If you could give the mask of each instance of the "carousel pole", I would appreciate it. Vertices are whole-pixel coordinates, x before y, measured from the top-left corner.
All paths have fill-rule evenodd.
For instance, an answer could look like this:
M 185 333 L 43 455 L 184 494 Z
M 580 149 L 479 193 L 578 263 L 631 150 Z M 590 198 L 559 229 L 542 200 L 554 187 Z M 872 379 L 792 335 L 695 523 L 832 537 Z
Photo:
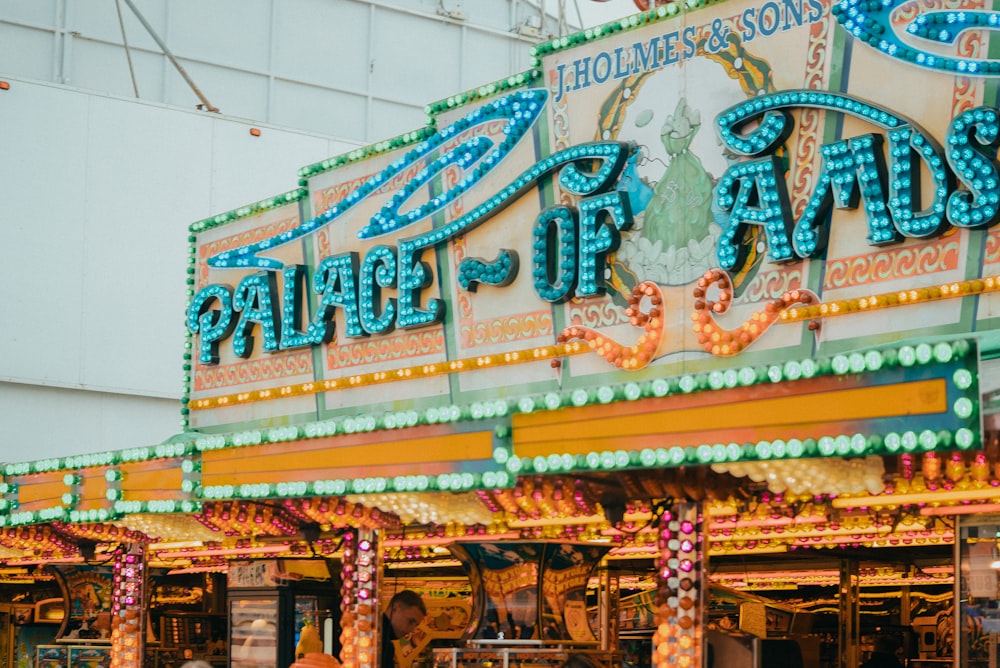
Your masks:
M 860 619 L 859 590 L 860 582 L 858 561 L 851 559 L 842 559 L 840 565 L 839 610 L 838 638 L 839 642 L 840 668 L 853 668 L 860 663 Z
M 706 589 L 707 555 L 702 502 L 673 502 L 663 512 L 658 529 L 657 586 L 655 619 L 657 626 L 653 638 L 653 665 L 657 668 L 702 668 L 704 655 L 703 648 Z
M 618 577 L 612 575 L 606 559 L 603 559 L 599 582 L 599 616 L 600 642 L 599 649 L 605 652 L 610 651 L 618 645 L 618 612 L 619 590 Z
M 341 638 L 342 648 L 340 660 L 343 668 L 374 668 L 380 664 L 379 647 L 381 613 L 377 599 L 381 577 L 382 564 L 380 544 L 381 539 L 380 532 L 374 529 L 363 527 L 345 533 L 344 551 L 342 563 L 341 616 Z
M 146 569 L 146 552 L 145 545 L 138 543 L 125 543 L 115 552 L 113 571 L 112 613 L 111 628 L 111 668 L 140 668 L 144 665 L 147 594 L 148 584 Z

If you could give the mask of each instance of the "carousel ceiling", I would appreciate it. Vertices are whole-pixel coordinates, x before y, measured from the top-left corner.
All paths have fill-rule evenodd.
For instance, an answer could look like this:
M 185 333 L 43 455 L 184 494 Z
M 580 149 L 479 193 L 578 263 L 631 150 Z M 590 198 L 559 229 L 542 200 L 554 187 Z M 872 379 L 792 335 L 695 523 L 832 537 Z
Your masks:
M 652 559 L 660 516 L 673 500 L 704 500 L 708 519 L 706 526 L 710 557 L 806 553 L 828 550 L 946 546 L 954 543 L 954 515 L 1000 507 L 1000 468 L 996 438 L 991 438 L 985 450 L 974 453 L 926 453 L 887 457 L 759 462 L 739 465 L 567 475 L 523 476 L 507 489 L 335 495 L 301 498 L 202 501 L 193 512 L 145 512 L 101 522 L 53 522 L 0 529 L 0 566 L 12 568 L 48 563 L 101 563 L 121 544 L 146 543 L 151 566 L 180 571 L 223 571 L 232 560 L 289 557 L 337 557 L 346 529 L 364 527 L 384 529 L 387 563 L 414 566 L 452 563 L 447 544 L 459 538 L 473 536 L 507 539 L 557 539 L 595 541 L 611 544 L 610 560 Z

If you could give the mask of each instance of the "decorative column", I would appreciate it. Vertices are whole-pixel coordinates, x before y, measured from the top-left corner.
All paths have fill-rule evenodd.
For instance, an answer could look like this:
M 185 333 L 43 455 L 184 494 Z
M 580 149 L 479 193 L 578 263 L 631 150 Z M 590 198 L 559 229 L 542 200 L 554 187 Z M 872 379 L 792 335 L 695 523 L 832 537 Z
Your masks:
M 860 609 L 859 600 L 860 586 L 859 565 L 856 560 L 842 559 L 840 565 L 839 610 L 839 640 L 840 668 L 853 668 L 860 664 Z
M 705 613 L 707 553 L 701 502 L 672 503 L 663 513 L 658 528 L 657 586 L 655 619 L 657 626 L 653 636 L 653 665 L 659 668 L 700 668 L 703 664 L 703 635 Z
M 603 651 L 609 651 L 617 648 L 618 642 L 618 631 L 619 617 L 618 613 L 619 591 L 619 581 L 617 575 L 612 575 L 604 559 L 600 573 L 598 594 L 599 608 L 599 648 Z
M 382 562 L 379 546 L 379 532 L 369 528 L 359 528 L 345 534 L 342 566 L 341 611 L 341 640 L 342 648 L 340 660 L 343 668 L 374 668 L 379 665 L 378 644 L 381 616 L 377 600 L 379 589 Z
M 145 545 L 138 543 L 125 543 L 115 552 L 113 572 L 111 634 L 111 668 L 141 668 L 144 664 L 147 593 L 146 560 Z

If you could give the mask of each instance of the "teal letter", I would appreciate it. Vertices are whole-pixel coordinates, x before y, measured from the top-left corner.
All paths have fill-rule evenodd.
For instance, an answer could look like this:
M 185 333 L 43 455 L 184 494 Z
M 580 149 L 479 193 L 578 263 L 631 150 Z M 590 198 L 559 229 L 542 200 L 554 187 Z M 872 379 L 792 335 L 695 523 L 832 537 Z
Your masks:
M 232 334 L 236 324 L 233 315 L 232 290 L 229 286 L 214 284 L 201 289 L 193 298 L 187 311 L 187 327 L 192 334 L 200 334 L 199 362 L 206 365 L 215 365 L 219 364 L 218 347 L 220 342 Z M 219 309 L 213 310 L 209 308 L 214 300 L 219 303 Z
M 304 265 L 289 265 L 283 271 L 281 332 L 280 348 L 284 350 L 309 346 L 326 342 L 324 336 L 328 328 L 324 322 L 310 322 L 305 333 L 297 331 L 302 319 L 306 279 L 306 273 Z
M 627 199 L 622 197 L 623 193 L 616 190 L 611 192 L 580 200 L 579 241 L 579 274 L 577 292 L 578 296 L 592 296 L 605 294 L 605 266 L 606 256 L 617 249 L 620 243 L 620 231 L 629 229 L 633 223 Z M 603 220 L 610 217 L 610 221 Z
M 420 257 L 427 246 L 417 245 L 426 242 L 419 238 L 402 240 L 399 246 L 397 318 L 397 326 L 407 329 L 438 324 L 444 319 L 445 305 L 443 300 L 434 298 L 429 300 L 426 310 L 421 309 L 421 292 L 433 283 L 433 274 L 428 263 L 421 261 Z
M 954 186 L 952 176 L 945 167 L 945 160 L 941 150 L 929 136 L 907 124 L 889 131 L 889 165 L 888 172 L 891 176 L 889 205 L 895 226 L 903 236 L 913 238 L 929 237 L 939 232 L 945 223 L 945 211 L 947 198 Z M 927 208 L 917 211 L 921 192 L 920 181 L 920 167 L 917 159 L 923 160 L 933 181 L 933 199 Z
M 795 227 L 794 246 L 798 257 L 816 257 L 824 250 L 829 233 L 829 222 L 826 214 L 831 202 L 837 209 L 855 209 L 863 200 L 869 233 L 867 240 L 875 246 L 902 240 L 893 227 L 885 194 L 885 171 L 881 135 L 867 134 L 821 146 L 822 164 L 816 186 L 802 216 Z
M 255 325 L 260 325 L 263 338 L 263 349 L 269 353 L 279 350 L 278 329 L 277 324 L 280 318 L 277 302 L 273 299 L 277 291 L 275 274 L 269 270 L 244 277 L 237 287 L 234 297 L 234 309 L 241 312 L 233 339 L 233 350 L 235 355 L 242 358 L 248 358 L 252 355 L 254 342 L 251 334 Z
M 324 328 L 324 341 L 332 340 L 333 334 L 335 310 L 339 306 L 344 312 L 346 330 L 345 335 L 352 338 L 363 337 L 365 333 L 360 325 L 356 279 L 358 275 L 359 257 L 357 252 L 349 252 L 324 258 L 317 268 L 313 281 L 313 291 L 321 296 L 316 316 L 316 323 L 321 323 Z
M 393 330 L 395 325 L 396 299 L 387 299 L 385 306 L 381 306 L 381 288 L 393 288 L 396 284 L 397 261 L 394 249 L 380 244 L 366 253 L 361 267 L 359 301 L 361 325 L 368 333 L 375 334 L 387 333 Z
M 1000 181 L 995 161 L 1000 140 L 1000 116 L 995 108 L 980 107 L 963 112 L 951 122 L 947 135 L 947 161 L 959 180 L 969 191 L 956 190 L 948 197 L 947 214 L 949 222 L 956 227 L 971 228 L 984 228 L 993 225 L 998 220 L 998 204 L 1000 200 Z
M 735 165 L 729 168 L 720 180 L 716 188 L 717 204 L 721 210 L 730 212 L 717 246 L 717 256 L 721 267 L 728 271 L 739 271 L 746 260 L 749 250 L 747 241 L 750 225 L 763 226 L 772 262 L 785 262 L 795 259 L 789 237 L 792 226 L 789 208 L 787 190 L 777 157 L 769 156 L 763 158 Z
M 578 239 L 578 227 L 576 208 L 561 206 L 545 210 L 537 218 L 533 232 L 533 278 L 535 290 L 540 298 L 551 303 L 561 303 L 571 298 L 577 285 Z

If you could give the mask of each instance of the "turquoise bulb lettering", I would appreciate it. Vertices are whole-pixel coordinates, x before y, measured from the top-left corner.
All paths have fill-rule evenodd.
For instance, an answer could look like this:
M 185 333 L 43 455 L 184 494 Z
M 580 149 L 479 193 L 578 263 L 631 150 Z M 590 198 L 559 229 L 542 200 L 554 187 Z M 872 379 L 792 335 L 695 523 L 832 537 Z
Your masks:
M 313 279 L 313 291 L 320 296 L 316 317 L 316 324 L 330 329 L 324 332 L 326 340 L 331 340 L 335 333 L 333 329 L 334 317 L 337 307 L 344 313 L 345 329 L 344 335 L 353 338 L 365 336 L 360 320 L 356 279 L 359 267 L 359 256 L 357 252 L 348 252 L 324 258 L 319 264 Z
M 233 337 L 233 352 L 237 357 L 248 358 L 252 355 L 254 345 L 253 328 L 259 325 L 263 341 L 263 348 L 267 353 L 279 350 L 278 329 L 276 324 L 280 319 L 277 302 L 273 299 L 277 289 L 275 274 L 271 272 L 260 272 L 244 277 L 240 282 L 235 291 L 233 302 L 233 309 L 241 312 Z
M 192 299 L 187 312 L 187 326 L 190 333 L 200 335 L 199 362 L 206 365 L 214 365 L 219 363 L 218 351 L 220 342 L 228 338 L 236 327 L 233 310 L 232 290 L 229 286 L 214 284 L 201 289 Z M 219 308 L 212 308 L 216 303 Z
M 721 267 L 729 271 L 739 271 L 754 248 L 751 239 L 751 227 L 761 227 L 769 249 L 769 257 L 774 262 L 785 262 L 795 259 L 791 241 L 792 224 L 786 185 L 777 157 L 768 156 L 731 167 L 716 186 L 715 196 L 718 209 L 729 213 L 727 222 L 718 241 L 717 256 Z
M 970 228 L 982 228 L 991 226 L 997 221 L 1000 210 L 1000 180 L 996 163 L 997 149 L 1000 144 L 1000 115 L 996 109 L 989 107 L 978 107 L 964 112 L 952 120 L 949 126 L 946 139 L 946 159 L 959 181 L 968 190 L 957 190 L 949 195 L 947 206 L 947 215 L 949 222 L 957 227 Z
M 302 265 L 290 265 L 283 269 L 280 349 L 286 350 L 323 343 L 329 327 L 328 323 L 316 322 L 310 322 L 305 332 L 299 331 L 304 307 L 304 297 L 307 280 L 306 267 Z
M 387 246 L 381 245 L 373 248 L 366 254 L 361 266 L 359 297 L 360 320 L 365 331 L 371 334 L 387 333 L 395 327 L 396 299 L 390 298 L 383 304 L 381 300 L 382 288 L 392 288 L 396 286 L 397 270 L 397 263 L 395 250 Z
M 627 198 L 619 190 L 580 200 L 580 214 L 579 218 L 578 277 L 577 292 L 578 296 L 597 296 L 605 293 L 605 273 L 607 256 L 619 247 L 621 239 L 620 232 L 631 228 L 633 221 Z
M 561 206 L 548 209 L 540 214 L 536 221 L 533 232 L 532 276 L 536 294 L 542 299 L 551 303 L 563 303 L 573 296 L 577 283 L 578 243 L 579 225 L 577 208 Z

